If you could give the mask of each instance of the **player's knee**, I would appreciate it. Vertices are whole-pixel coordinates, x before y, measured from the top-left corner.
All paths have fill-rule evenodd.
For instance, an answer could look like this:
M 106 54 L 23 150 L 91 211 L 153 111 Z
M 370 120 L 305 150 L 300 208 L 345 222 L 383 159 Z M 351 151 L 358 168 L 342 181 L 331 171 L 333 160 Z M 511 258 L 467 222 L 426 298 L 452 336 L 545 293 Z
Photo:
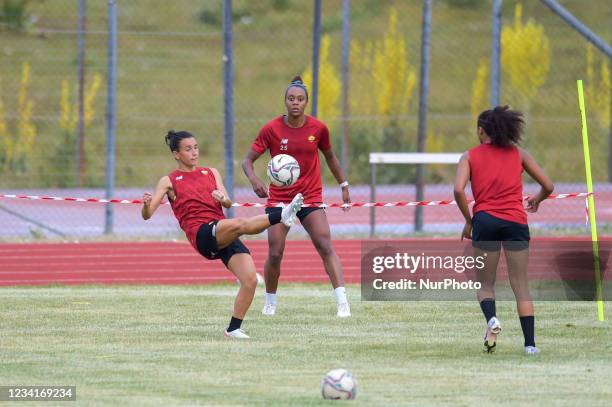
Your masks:
M 270 249 L 268 259 L 269 263 L 274 266 L 279 266 L 282 260 L 283 256 L 283 250 L 278 250 Z
M 319 254 L 323 258 L 335 255 L 335 253 L 332 245 L 330 240 L 326 240 L 328 241 L 319 242 L 315 244 L 315 247 Z
M 243 287 L 250 290 L 255 290 L 257 285 L 257 278 L 256 273 L 254 270 L 253 272 L 248 274 L 249 275 L 242 277 L 240 280 L 242 288 Z

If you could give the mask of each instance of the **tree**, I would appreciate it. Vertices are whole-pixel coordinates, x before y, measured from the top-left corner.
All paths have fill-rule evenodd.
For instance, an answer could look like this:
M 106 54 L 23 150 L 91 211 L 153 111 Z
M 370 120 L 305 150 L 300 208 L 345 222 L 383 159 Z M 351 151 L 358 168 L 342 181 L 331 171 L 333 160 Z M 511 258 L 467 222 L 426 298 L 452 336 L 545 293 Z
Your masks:
M 501 35 L 502 51 L 501 56 L 503 73 L 510 78 L 510 82 L 521 102 L 528 106 L 546 80 L 550 67 L 550 49 L 549 40 L 544 31 L 543 26 L 536 23 L 533 19 L 529 19 L 525 25 L 522 20 L 522 4 L 518 3 L 515 8 L 514 24 L 510 26 L 504 26 Z
M 71 158 L 76 156 L 76 145 L 78 117 L 78 105 L 76 99 L 71 103 L 71 95 L 69 81 L 63 80 L 61 84 L 60 111 L 60 127 L 62 134 L 56 147 L 53 155 L 50 159 L 50 167 L 54 169 L 48 182 L 61 187 L 67 187 L 76 185 L 78 180 L 74 172 L 74 160 Z M 83 110 L 84 110 L 83 124 L 86 130 L 94 119 L 95 113 L 93 103 L 100 87 L 102 83 L 102 78 L 100 74 L 95 74 L 91 85 L 85 89 L 84 102 Z
M 397 10 L 393 8 L 389 12 L 388 29 L 382 41 L 376 41 L 374 49 L 374 57 L 372 65 L 372 77 L 375 87 L 375 92 L 377 104 L 377 112 L 380 116 L 387 117 L 396 116 L 406 112 L 416 84 L 416 74 L 408 62 L 406 41 L 398 30 L 397 17 Z
M 31 155 L 35 142 L 37 129 L 32 121 L 33 105 L 33 101 L 29 96 L 30 74 L 30 63 L 24 62 L 22 66 L 22 71 L 17 102 L 17 121 L 16 128 L 12 131 L 10 131 L 4 117 L 2 102 L 0 100 L 0 163 L 5 171 L 9 170 L 22 173 L 27 171 L 28 159 Z
M 610 107 L 612 103 L 612 88 L 609 63 L 605 57 L 601 58 L 599 69 L 599 76 L 595 71 L 596 60 L 592 44 L 587 44 L 587 61 L 586 84 L 585 94 L 589 104 L 589 109 L 594 112 L 598 122 L 602 128 L 608 128 L 610 125 Z
M 341 92 L 341 82 L 339 78 L 338 71 L 330 60 L 329 55 L 331 41 L 329 35 L 324 35 L 321 40 L 320 56 L 319 77 L 321 82 L 319 87 L 318 100 L 318 117 L 325 121 L 337 118 L 340 112 L 338 104 Z M 303 75 L 304 83 L 310 86 L 312 83 L 312 68 L 309 68 Z
M 485 58 L 481 58 L 477 71 L 476 76 L 472 84 L 472 92 L 471 107 L 472 123 L 474 123 L 481 112 L 489 107 L 488 93 L 489 69 L 489 61 Z
M 358 40 L 352 40 L 350 57 L 352 90 L 351 103 L 351 113 L 358 116 L 376 116 L 379 125 L 375 127 L 381 131 L 357 128 L 353 133 L 367 140 L 357 140 L 352 144 L 354 155 L 365 157 L 371 151 L 391 151 L 410 150 L 415 148 L 416 140 L 407 136 L 402 127 L 400 117 L 407 115 L 416 85 L 416 71 L 409 62 L 407 45 L 403 35 L 398 28 L 398 14 L 396 8 L 390 8 L 387 29 L 382 39 L 360 43 Z M 382 182 L 407 181 L 405 168 L 388 168 L 380 178 Z M 364 150 L 359 152 L 358 146 Z M 364 159 L 355 161 L 361 163 Z

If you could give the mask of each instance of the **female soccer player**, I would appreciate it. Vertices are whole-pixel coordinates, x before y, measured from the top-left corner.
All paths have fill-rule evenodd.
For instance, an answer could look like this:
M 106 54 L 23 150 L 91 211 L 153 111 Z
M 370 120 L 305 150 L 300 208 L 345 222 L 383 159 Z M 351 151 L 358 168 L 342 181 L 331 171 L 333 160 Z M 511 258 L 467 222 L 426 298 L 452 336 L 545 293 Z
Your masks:
M 251 235 L 260 233 L 271 226 L 281 222 L 289 228 L 294 222 L 296 214 L 301 208 L 303 201 L 302 195 L 297 193 L 291 203 L 279 212 L 248 218 L 225 219 L 222 207 L 229 208 L 233 203 L 228 197 L 219 172 L 214 168 L 198 167 L 199 148 L 195 137 L 188 132 L 182 131 L 178 132 L 170 131 L 164 139 L 178 165 L 178 169 L 160 179 L 153 194 L 144 193 L 143 200 L 142 217 L 146 220 L 151 218 L 161 203 L 163 198 L 167 196 L 173 211 L 180 225 L 194 249 L 207 259 L 221 259 L 227 268 L 237 277 L 241 284 L 234 305 L 233 315 L 224 336 L 243 339 L 249 338 L 241 328 L 242 321 L 253 299 L 257 282 L 255 267 L 249 251 L 238 238 L 245 234 Z
M 330 142 L 329 131 L 325 124 L 311 116 L 305 115 L 305 110 L 308 103 L 308 92 L 300 76 L 294 78 L 285 91 L 285 102 L 287 113 L 270 121 L 262 128 L 242 164 L 242 168 L 252 185 L 254 191 L 260 198 L 268 197 L 268 204 L 289 203 L 299 190 L 304 194 L 304 201 L 309 204 L 322 204 L 322 186 L 318 151 L 321 150 L 332 173 L 342 189 L 343 203 L 350 204 L 349 185 L 344 176 L 341 166 L 332 149 Z M 350 308 L 348 304 L 341 265 L 332 245 L 330 229 L 325 212 L 318 207 L 303 207 L 297 215 L 322 259 L 326 271 L 333 286 L 337 303 L 337 317 L 350 317 Z M 255 173 L 253 164 L 267 149 L 273 157 L 279 154 L 288 154 L 296 158 L 300 166 L 300 177 L 292 186 L 283 188 L 270 185 L 269 194 L 266 187 Z M 276 296 L 281 262 L 289 227 L 281 224 L 272 226 L 268 231 L 269 254 L 264 269 L 264 275 L 266 286 L 265 305 L 262 311 L 263 315 L 274 315 L 276 311 Z M 278 213 L 281 208 L 267 208 L 266 213 L 271 214 Z
M 461 238 L 471 239 L 479 255 L 485 255 L 485 269 L 476 272 L 482 285 L 477 295 L 487 323 L 487 329 L 485 334 L 484 351 L 490 353 L 495 351 L 497 335 L 501 332 L 501 325 L 496 315 L 494 286 L 501 247 L 503 245 L 506 256 L 510 283 L 516 299 L 519 317 L 524 337 L 525 353 L 530 355 L 539 354 L 534 338 L 534 310 L 528 287 L 527 269 L 530 234 L 525 210 L 534 213 L 538 210 L 539 204 L 551 194 L 555 187 L 529 153 L 518 146 L 525 125 L 521 112 L 511 110 L 506 106 L 499 106 L 478 115 L 477 132 L 480 144 L 466 152 L 459 161 L 454 189 L 455 200 L 466 221 Z M 521 176 L 524 169 L 541 187 L 539 193 L 527 200 L 526 209 L 523 205 Z M 471 217 L 464 190 L 469 180 L 476 204 Z

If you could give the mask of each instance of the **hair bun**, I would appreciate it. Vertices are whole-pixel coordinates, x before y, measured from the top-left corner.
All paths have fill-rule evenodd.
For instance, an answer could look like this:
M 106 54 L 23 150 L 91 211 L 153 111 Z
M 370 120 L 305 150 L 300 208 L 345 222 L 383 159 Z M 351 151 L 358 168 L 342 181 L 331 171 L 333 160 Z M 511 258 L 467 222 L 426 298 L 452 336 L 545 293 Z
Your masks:
M 174 130 L 169 130 L 166 135 L 165 137 L 165 141 L 168 146 L 170 145 L 172 139 L 176 134 Z
M 296 76 L 292 79 L 291 84 L 298 84 L 302 85 L 303 84 L 303 80 L 302 79 L 300 75 Z
M 180 144 L 183 139 L 195 137 L 192 134 L 186 131 L 179 131 L 169 130 L 165 137 L 165 142 L 171 151 L 179 151 Z

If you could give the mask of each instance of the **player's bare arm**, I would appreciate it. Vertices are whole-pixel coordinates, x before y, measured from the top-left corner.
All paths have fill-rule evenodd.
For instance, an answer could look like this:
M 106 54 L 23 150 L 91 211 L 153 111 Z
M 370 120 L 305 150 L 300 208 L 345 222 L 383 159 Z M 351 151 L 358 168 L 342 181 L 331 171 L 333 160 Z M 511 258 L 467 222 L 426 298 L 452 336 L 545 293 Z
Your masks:
M 245 158 L 242 163 L 242 167 L 245 174 L 251 183 L 253 189 L 257 196 L 261 198 L 268 198 L 268 191 L 265 185 L 257 176 L 255 172 L 253 163 L 259 158 L 261 154 L 251 149 L 247 154 Z
M 528 199 L 526 210 L 529 212 L 537 212 L 540 203 L 548 197 L 554 191 L 554 186 L 551 180 L 546 175 L 542 169 L 537 163 L 531 154 L 527 151 L 519 147 L 523 167 L 525 170 L 541 187 L 540 191 L 534 196 Z
M 151 218 L 160 205 L 165 195 L 169 195 L 168 196 L 171 200 L 173 196 L 172 189 L 172 185 L 170 180 L 168 176 L 164 176 L 158 181 L 157 185 L 153 194 L 148 193 L 150 192 L 145 192 L 142 199 L 143 203 L 142 211 L 141 213 L 144 220 Z
M 349 186 L 342 168 L 339 161 L 336 156 L 332 148 L 322 151 L 325 158 L 328 166 L 333 175 L 337 182 L 341 185 L 342 191 L 342 199 L 345 204 L 349 204 L 351 203 L 349 190 Z
M 454 187 L 454 197 L 458 207 L 464 217 L 466 223 L 462 232 L 461 239 L 468 238 L 466 239 L 471 239 L 472 225 L 472 218 L 470 213 L 465 190 L 470 177 L 470 170 L 468 154 L 466 151 L 461 157 L 458 165 Z
M 232 207 L 232 202 L 228 195 L 227 191 L 223 184 L 221 176 L 219 172 L 216 168 L 211 168 L 216 181 L 217 189 L 211 192 L 213 197 L 216 201 L 220 202 L 223 207 L 228 208 Z

